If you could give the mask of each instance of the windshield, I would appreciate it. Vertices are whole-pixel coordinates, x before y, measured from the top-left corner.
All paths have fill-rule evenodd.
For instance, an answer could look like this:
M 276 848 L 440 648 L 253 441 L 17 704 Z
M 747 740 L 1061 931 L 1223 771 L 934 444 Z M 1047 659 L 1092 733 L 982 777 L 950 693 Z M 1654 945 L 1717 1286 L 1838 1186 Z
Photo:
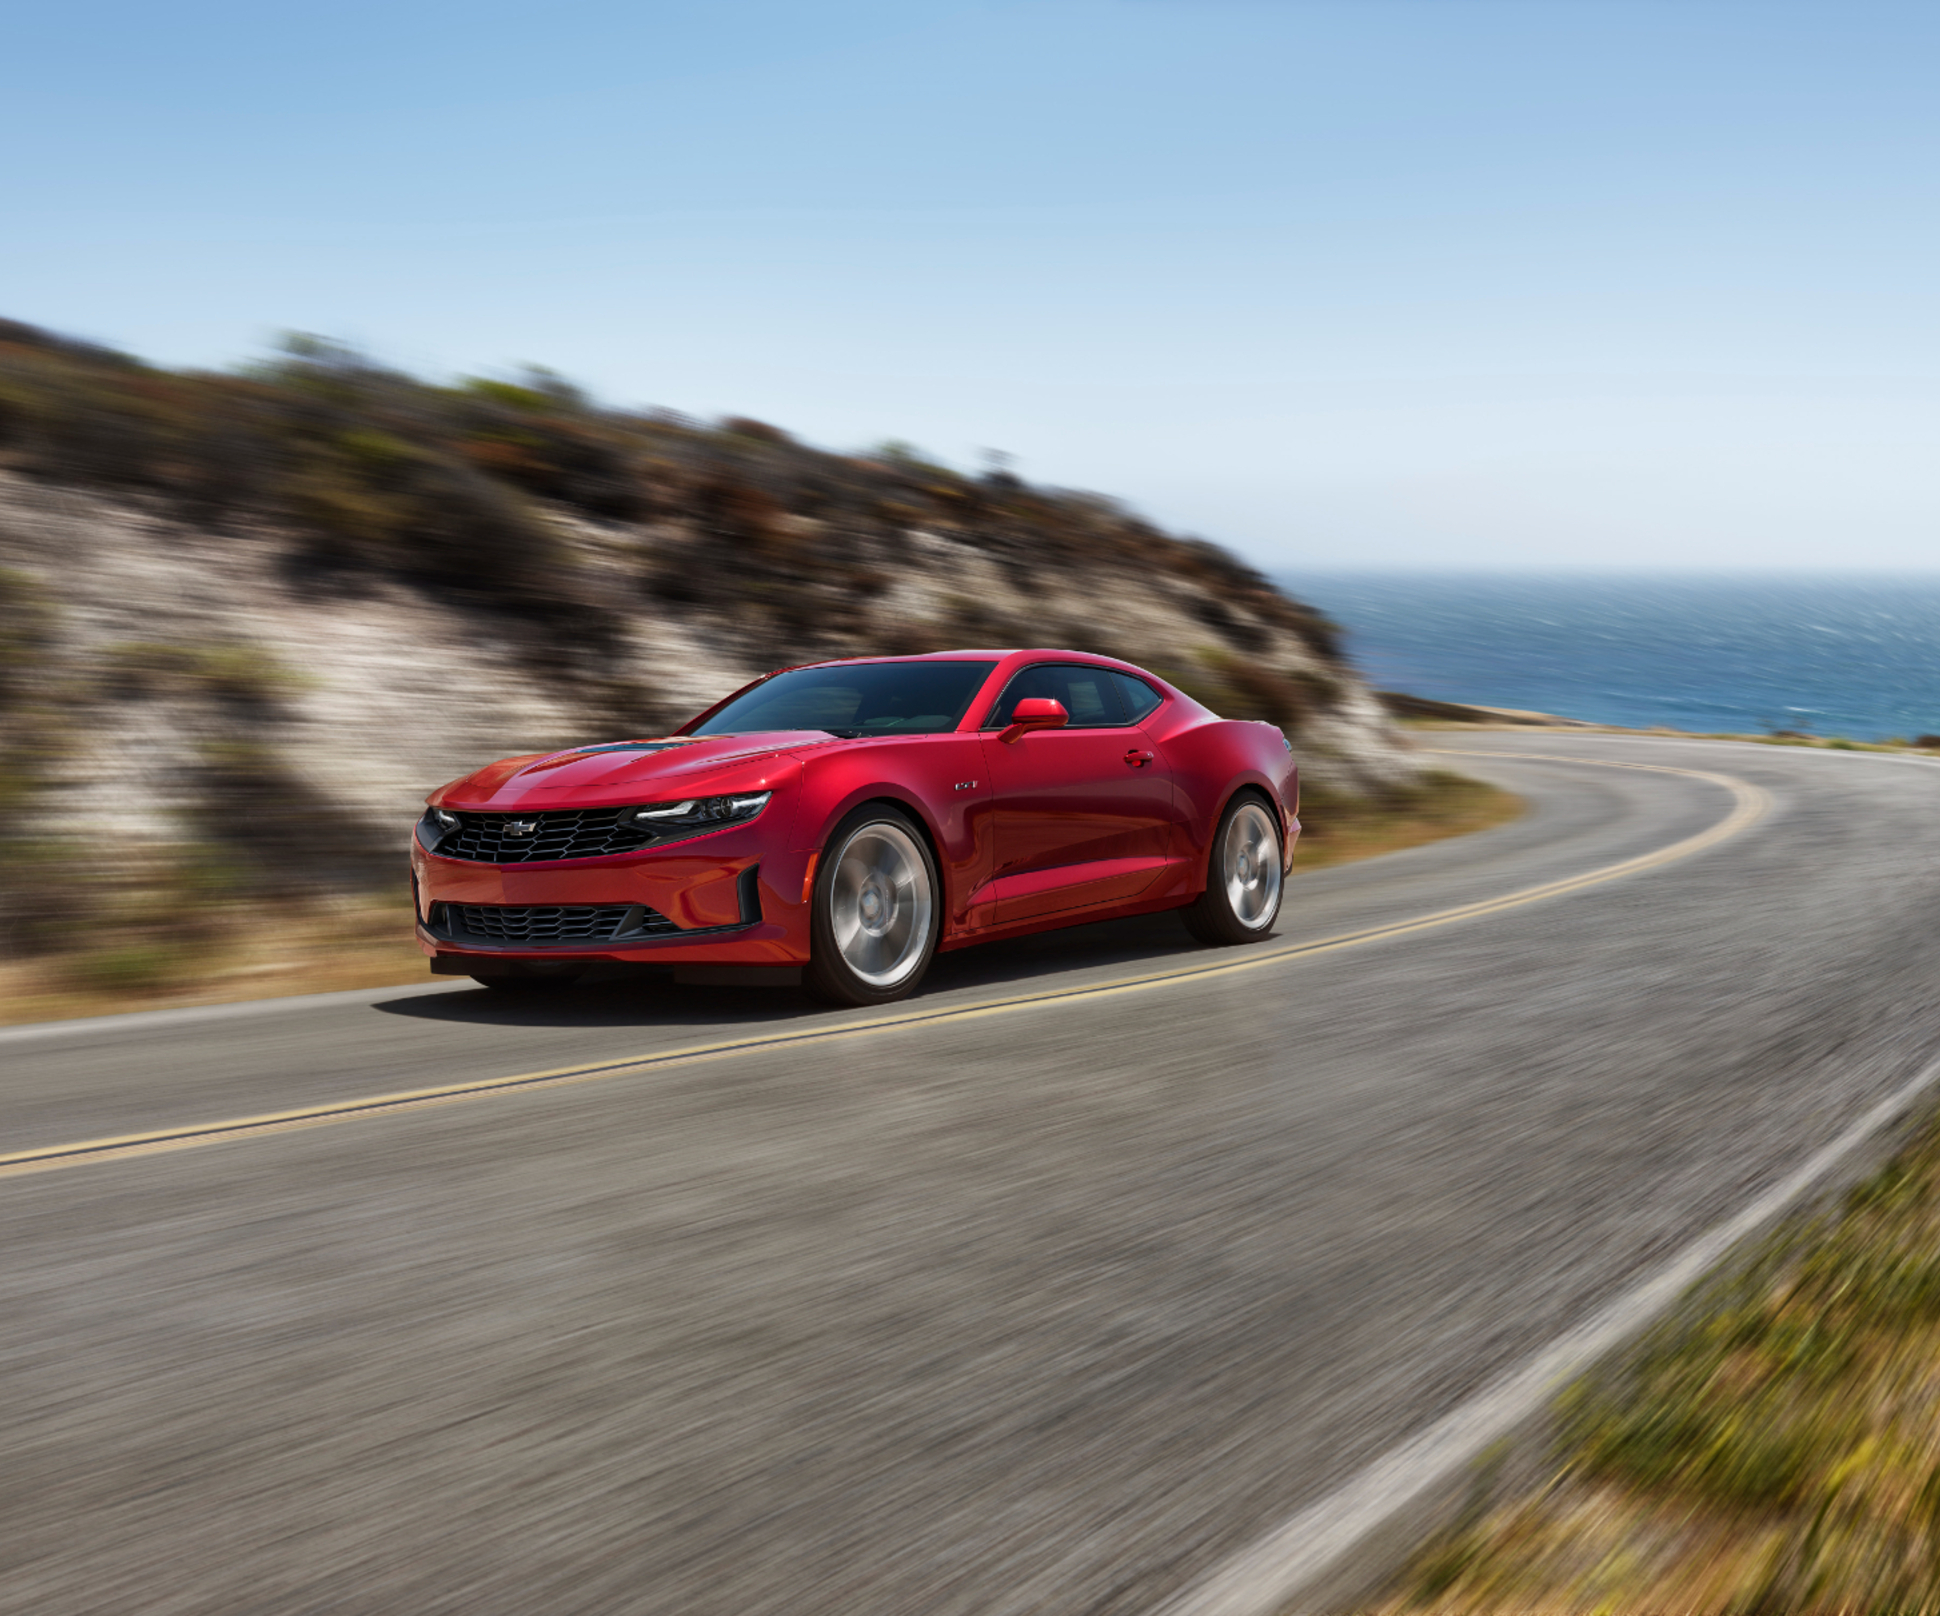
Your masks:
M 874 734 L 920 734 L 952 731 L 994 667 L 995 661 L 917 661 L 852 664 L 794 670 L 776 675 L 733 701 L 687 734 L 714 735 L 779 730 L 820 730 L 843 738 Z

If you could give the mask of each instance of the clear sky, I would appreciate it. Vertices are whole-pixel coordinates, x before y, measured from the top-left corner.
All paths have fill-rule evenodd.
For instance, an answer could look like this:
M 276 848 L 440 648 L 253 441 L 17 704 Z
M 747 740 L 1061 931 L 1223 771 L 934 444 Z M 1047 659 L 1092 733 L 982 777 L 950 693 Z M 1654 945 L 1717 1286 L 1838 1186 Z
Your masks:
M 1940 567 L 1940 4 L 1861 0 L 638 0 L 628 3 L 348 0 L 329 5 L 43 0 L 9 8 L 0 76 L 0 311 L 174 363 L 231 365 L 293 327 L 339 337 L 432 376 L 545 362 L 613 402 L 762 417 L 835 448 L 901 437 L 966 468 L 1001 448 L 1030 480 L 1101 489 L 1276 568 L 1468 565 Z

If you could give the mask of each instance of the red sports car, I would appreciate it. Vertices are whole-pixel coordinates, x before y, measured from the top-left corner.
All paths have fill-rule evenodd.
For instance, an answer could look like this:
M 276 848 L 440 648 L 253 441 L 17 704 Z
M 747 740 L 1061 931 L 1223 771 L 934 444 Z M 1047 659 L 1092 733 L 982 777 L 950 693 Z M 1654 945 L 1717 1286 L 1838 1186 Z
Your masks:
M 1123 662 L 1059 650 L 1006 650 L 832 662 L 778 671 L 735 692 L 672 734 L 500 761 L 431 794 L 411 848 L 419 939 L 435 970 L 510 989 L 568 981 L 596 962 L 672 965 L 679 981 L 803 983 L 825 1000 L 885 1004 L 914 990 L 937 950 L 1124 915 L 1178 908 L 1194 935 L 1211 945 L 1254 942 L 1273 928 L 1297 832 L 1298 775 L 1284 734 L 1267 723 L 1223 720 L 1165 681 Z

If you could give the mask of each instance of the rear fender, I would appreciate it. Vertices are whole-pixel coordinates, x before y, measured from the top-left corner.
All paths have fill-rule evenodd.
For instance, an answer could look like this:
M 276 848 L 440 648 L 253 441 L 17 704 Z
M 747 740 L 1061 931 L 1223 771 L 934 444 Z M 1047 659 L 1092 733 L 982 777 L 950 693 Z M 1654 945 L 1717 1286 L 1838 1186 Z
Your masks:
M 1291 805 L 1298 801 L 1298 773 L 1281 732 L 1272 725 L 1251 721 L 1216 720 L 1189 725 L 1164 737 L 1164 751 L 1173 768 L 1179 813 L 1180 857 L 1188 861 L 1193 894 L 1204 889 L 1207 856 L 1214 833 L 1232 798 L 1241 790 L 1255 790 L 1271 804 L 1281 825 L 1284 861 L 1298 832 Z

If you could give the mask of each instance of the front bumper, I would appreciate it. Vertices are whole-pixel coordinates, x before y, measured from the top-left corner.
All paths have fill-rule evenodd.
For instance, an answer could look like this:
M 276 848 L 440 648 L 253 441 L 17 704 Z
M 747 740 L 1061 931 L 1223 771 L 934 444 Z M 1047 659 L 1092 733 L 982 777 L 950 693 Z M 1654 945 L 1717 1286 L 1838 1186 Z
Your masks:
M 440 970 L 463 969 L 466 963 L 602 961 L 688 965 L 801 966 L 809 955 L 809 904 L 804 900 L 811 854 L 777 848 L 756 822 L 660 850 L 532 865 L 495 865 L 440 858 L 412 839 L 411 856 L 419 947 Z M 449 923 L 447 905 L 523 908 L 623 908 L 653 911 L 673 928 L 627 934 L 602 942 L 487 942 Z

